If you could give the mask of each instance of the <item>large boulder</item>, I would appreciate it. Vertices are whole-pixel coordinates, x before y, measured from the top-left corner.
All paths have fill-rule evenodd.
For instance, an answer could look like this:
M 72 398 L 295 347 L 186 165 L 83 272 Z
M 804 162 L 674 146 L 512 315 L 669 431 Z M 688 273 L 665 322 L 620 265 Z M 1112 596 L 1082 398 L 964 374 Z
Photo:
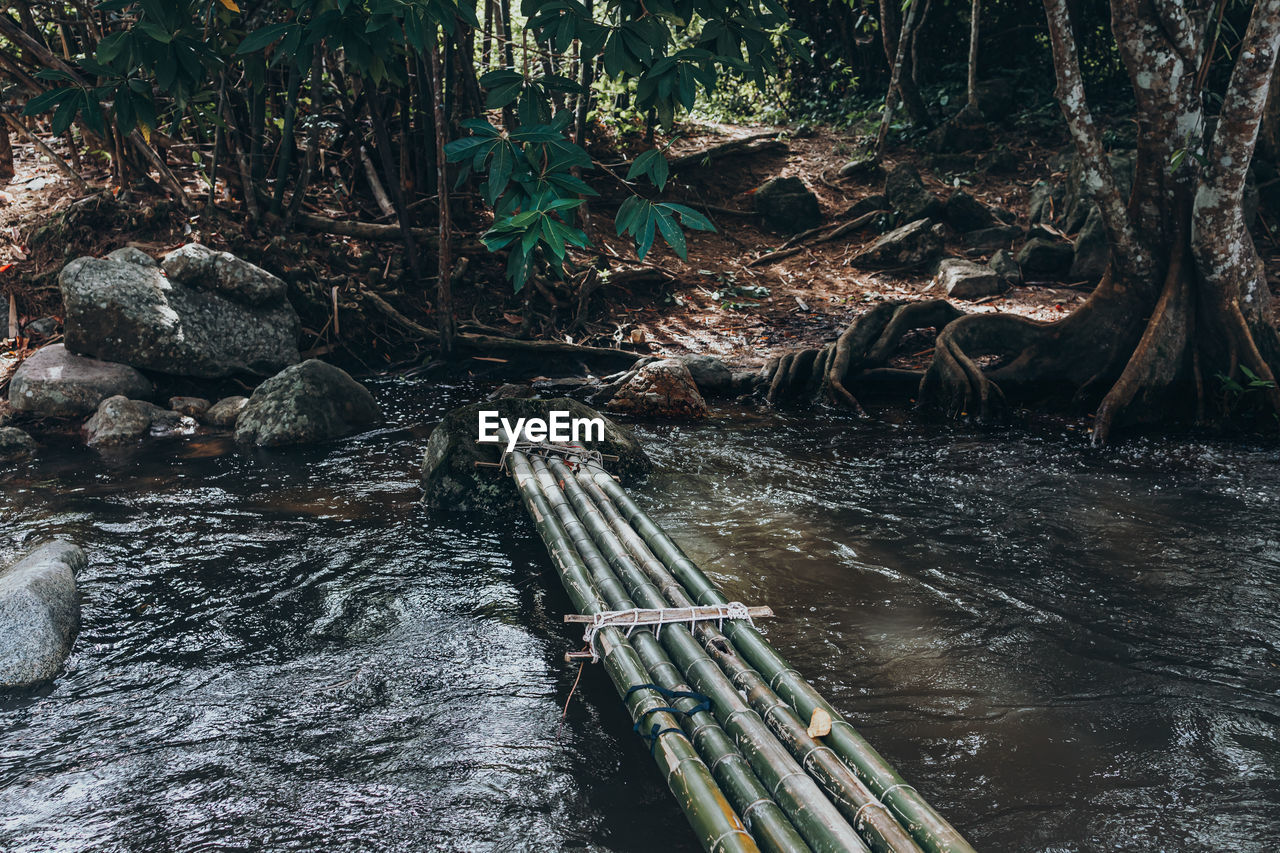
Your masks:
M 1074 251 L 1071 244 L 1037 236 L 1027 241 L 1017 255 L 1015 259 L 1024 272 L 1052 275 L 1059 275 L 1068 271 L 1074 256 Z
M 171 279 L 149 256 L 135 249 L 118 250 L 103 258 L 82 257 L 66 265 L 58 278 L 66 310 L 65 335 L 69 351 L 175 375 L 214 378 L 243 373 L 266 376 L 298 361 L 299 317 L 284 297 L 284 286 L 272 275 L 269 280 L 246 271 L 244 262 L 231 263 L 215 252 L 212 261 L 200 252 L 183 248 L 178 259 L 171 254 L 164 263 L 179 277 Z
M 757 189 L 753 195 L 755 208 L 768 228 L 781 233 L 794 234 L 818 226 L 822 220 L 818 199 L 798 177 L 776 177 L 770 179 Z
M 887 175 L 885 183 L 885 195 L 891 207 L 899 216 L 899 221 L 910 222 L 926 218 L 938 218 L 943 212 L 943 203 L 925 187 L 917 169 L 909 163 L 904 163 L 897 166 Z
M 5 426 L 0 426 L 0 463 L 8 463 L 24 460 L 34 455 L 37 450 L 36 442 L 24 431 L 15 427 Z
M 988 262 L 988 266 L 1010 284 L 1017 285 L 1022 283 L 1022 274 L 1021 269 L 1011 253 L 1004 248 L 995 252 Z
M 702 418 L 708 415 L 707 406 L 687 366 L 679 360 L 665 358 L 640 367 L 617 391 L 605 406 L 610 411 L 646 417 Z
M 424 503 L 437 510 L 516 509 L 521 502 L 509 476 L 491 467 L 477 466 L 477 462 L 498 463 L 504 446 L 492 443 L 478 443 L 480 411 L 494 411 L 514 425 L 521 418 L 549 418 L 552 411 L 565 411 L 570 418 L 603 418 L 605 440 L 588 444 L 589 449 L 618 459 L 606 459 L 605 468 L 624 478 L 646 473 L 652 465 L 639 442 L 629 430 L 578 401 L 567 398 L 536 399 L 522 398 L 501 398 L 473 404 L 453 410 L 436 426 L 429 437 L 422 461 L 421 476 Z
M 347 435 L 381 420 L 381 412 L 369 391 L 339 368 L 314 358 L 285 369 L 257 387 L 236 420 L 235 438 L 238 442 L 263 446 L 277 446 L 327 441 Z
M 992 251 L 1003 248 L 1008 248 L 1023 236 L 1023 231 L 1016 226 L 1008 225 L 998 225 L 969 232 L 963 235 L 962 242 L 965 247 L 981 251 Z
M 940 226 L 927 219 L 921 219 L 904 225 L 883 235 L 853 258 L 854 262 L 862 265 L 901 268 L 916 267 L 929 262 L 942 253 L 944 242 Z
M 234 428 L 241 413 L 247 404 L 249 398 L 242 396 L 233 396 L 220 399 L 207 409 L 199 418 L 206 425 L 219 428 Z
M 1008 287 L 1002 277 L 991 267 L 960 258 L 949 258 L 942 261 L 933 283 L 933 287 L 944 291 L 948 296 L 959 299 L 973 299 L 998 294 Z
M 20 365 L 10 383 L 10 404 L 15 411 L 51 417 L 74 417 L 94 412 L 103 399 L 113 396 L 147 397 L 153 393 L 153 385 L 141 373 L 127 365 L 78 356 L 67 351 L 63 344 L 53 344 L 42 348 Z
M 960 232 L 968 232 L 1001 225 L 993 210 L 962 189 L 956 189 L 945 202 L 945 215 L 947 223 Z
M 66 541 L 54 540 L 34 549 L 28 555 L 0 573 L 0 687 L 21 687 L 48 681 L 57 674 L 70 651 L 80 620 L 80 606 L 75 576 L 87 563 L 80 548 Z

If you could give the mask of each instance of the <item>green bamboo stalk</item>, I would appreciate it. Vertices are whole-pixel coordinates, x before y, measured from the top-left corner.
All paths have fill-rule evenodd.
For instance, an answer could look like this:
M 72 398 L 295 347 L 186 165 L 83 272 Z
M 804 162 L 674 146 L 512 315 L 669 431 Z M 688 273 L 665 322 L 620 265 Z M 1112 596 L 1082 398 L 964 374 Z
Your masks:
M 824 710 L 832 717 L 832 730 L 824 740 L 854 771 L 867 786 L 894 814 L 925 853 L 976 853 L 973 847 L 943 818 L 892 767 L 818 692 L 801 677 L 752 625 L 742 620 L 726 620 L 724 631 L 736 648 L 764 678 L 771 689 L 788 702 L 801 718 L 811 718 L 816 707 Z M 593 480 L 616 505 L 646 544 L 688 591 L 695 602 L 702 605 L 723 605 L 729 602 L 716 586 L 602 468 L 592 464 L 587 466 Z
M 742 699 L 734 685 L 712 661 L 685 625 L 672 624 L 662 628 L 661 645 L 670 653 L 695 689 L 711 698 L 713 712 L 725 730 L 731 733 L 749 764 L 813 850 L 869 850 L 818 786 L 771 732 L 759 715 Z M 637 606 L 628 593 L 634 594 L 641 607 L 654 608 L 668 607 L 668 602 L 633 562 L 596 507 L 561 461 L 533 461 L 546 500 L 557 512 L 600 588 L 613 591 L 605 597 L 614 609 L 629 609 Z M 620 578 L 627 580 L 623 591 Z
M 836 805 L 872 849 L 878 853 L 919 853 L 920 849 L 891 813 L 831 749 L 808 735 L 807 726 L 733 650 L 729 640 L 713 624 L 703 622 L 695 632 L 710 656 L 732 681 L 796 760 L 821 783 Z M 580 485 L 607 521 L 616 537 L 643 570 L 648 580 L 663 590 L 666 600 L 676 607 L 688 607 L 694 604 L 679 583 L 656 557 L 586 471 L 579 467 Z
M 661 709 L 668 704 L 660 692 L 649 688 L 631 689 L 649 683 L 647 672 L 635 650 L 617 628 L 606 628 L 598 633 L 597 640 L 605 668 L 635 722 L 658 726 L 652 742 L 652 755 L 704 849 L 711 853 L 751 853 L 759 848 L 723 794 L 674 715 Z M 599 613 L 603 606 L 582 561 L 538 488 L 532 468 L 524 454 L 514 453 L 506 457 L 521 497 L 575 607 L 582 613 Z

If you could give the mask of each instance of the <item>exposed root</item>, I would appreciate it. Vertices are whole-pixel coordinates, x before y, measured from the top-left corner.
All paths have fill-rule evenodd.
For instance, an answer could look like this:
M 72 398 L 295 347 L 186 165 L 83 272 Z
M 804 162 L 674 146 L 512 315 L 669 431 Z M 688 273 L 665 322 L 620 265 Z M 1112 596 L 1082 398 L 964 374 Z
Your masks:
M 850 379 L 869 370 L 883 367 L 896 350 L 904 335 L 916 329 L 932 327 L 941 329 L 964 314 L 944 299 L 921 302 L 896 302 L 880 304 L 851 323 L 838 339 L 819 349 L 791 351 L 776 359 L 765 371 L 771 378 L 767 396 L 768 403 L 775 404 L 806 392 L 815 394 L 817 398 L 860 414 L 864 412 L 858 400 L 847 388 Z

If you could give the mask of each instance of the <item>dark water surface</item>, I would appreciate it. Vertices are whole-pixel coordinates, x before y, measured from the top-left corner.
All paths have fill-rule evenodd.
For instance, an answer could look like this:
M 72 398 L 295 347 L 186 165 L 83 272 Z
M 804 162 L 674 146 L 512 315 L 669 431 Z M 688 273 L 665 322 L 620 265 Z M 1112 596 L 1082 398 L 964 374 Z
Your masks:
M 561 710 L 577 672 L 560 659 L 579 639 L 558 620 L 569 607 L 529 523 L 517 518 L 431 518 L 417 507 L 417 460 L 433 419 L 476 392 L 387 381 L 374 389 L 392 415 L 390 426 L 326 448 L 245 456 L 218 442 L 161 444 L 114 460 L 74 446 L 47 448 L 36 466 L 0 481 L 0 559 L 55 533 L 83 543 L 91 563 L 81 577 L 84 622 L 66 673 L 42 692 L 0 699 L 0 851 L 229 850 L 688 850 L 693 842 L 602 670 L 588 668 L 561 724 Z M 1280 842 L 1280 461 L 1277 449 L 1192 441 L 1139 441 L 1096 452 L 1074 434 L 978 434 L 937 427 L 724 412 L 706 425 L 640 428 L 659 470 L 634 493 L 734 598 L 775 607 L 769 637 L 980 850 L 1271 850 Z

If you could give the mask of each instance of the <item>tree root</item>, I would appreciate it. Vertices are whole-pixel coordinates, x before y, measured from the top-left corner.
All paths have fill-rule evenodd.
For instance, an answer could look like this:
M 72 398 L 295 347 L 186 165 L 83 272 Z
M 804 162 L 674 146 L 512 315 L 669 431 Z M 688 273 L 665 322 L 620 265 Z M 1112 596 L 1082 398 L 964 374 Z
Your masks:
M 809 391 L 817 398 L 860 414 L 865 414 L 857 398 L 849 391 L 846 383 L 854 376 L 884 367 L 905 334 L 916 329 L 934 327 L 940 330 L 965 315 L 944 299 L 917 302 L 899 302 L 883 303 L 852 322 L 836 340 L 819 349 L 805 349 L 788 352 L 769 363 L 764 371 L 769 383 L 766 400 L 774 405 Z M 895 380 L 901 381 L 901 371 L 891 371 Z

